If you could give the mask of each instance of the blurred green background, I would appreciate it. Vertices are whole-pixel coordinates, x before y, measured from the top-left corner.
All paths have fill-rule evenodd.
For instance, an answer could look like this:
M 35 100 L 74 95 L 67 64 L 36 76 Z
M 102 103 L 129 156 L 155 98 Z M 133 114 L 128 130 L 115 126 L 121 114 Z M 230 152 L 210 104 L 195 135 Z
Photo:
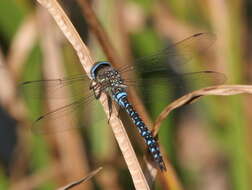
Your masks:
M 122 156 L 106 120 L 96 118 L 104 118 L 101 106 L 95 103 L 66 114 L 62 118 L 52 123 L 60 127 L 65 121 L 70 125 L 80 126 L 63 132 L 44 135 L 35 135 L 30 129 L 35 118 L 50 110 L 51 102 L 58 101 L 57 106 L 67 102 L 71 102 L 71 95 L 86 89 L 72 89 L 66 93 L 69 100 L 40 98 L 35 100 L 29 96 L 21 96 L 19 86 L 21 81 L 47 78 L 54 78 L 84 73 L 75 52 L 60 31 L 48 12 L 35 1 L 21 0 L 0 0 L 0 103 L 0 189 L 54 189 L 86 175 L 91 171 L 100 166 L 104 167 L 103 171 L 79 189 L 134 189 L 133 184 Z M 228 84 L 250 84 L 252 77 L 252 55 L 250 50 L 252 46 L 252 13 L 252 3 L 248 0 L 233 0 L 229 1 L 211 0 L 202 1 L 198 0 L 162 0 L 158 1 L 152 0 L 111 0 L 103 1 L 92 1 L 93 9 L 99 19 L 116 51 L 123 63 L 129 63 L 138 57 L 149 55 L 198 32 L 207 32 L 215 34 L 217 39 L 208 51 L 201 56 L 197 56 L 186 66 L 186 70 L 195 71 L 204 69 L 217 71 L 226 74 Z M 180 186 L 170 185 L 170 189 L 202 190 L 252 190 L 252 156 L 251 143 L 252 105 L 251 96 L 247 95 L 221 97 L 205 97 L 196 103 L 175 110 L 162 125 L 159 134 L 160 143 L 163 148 L 162 153 L 168 157 L 177 177 L 177 182 Z M 152 77 L 152 83 L 145 84 L 149 94 L 145 93 L 143 98 L 146 103 L 146 109 L 153 122 L 165 106 L 185 92 L 172 83 L 167 85 Z M 100 44 L 92 31 L 87 24 L 76 1 L 62 0 L 61 4 L 75 26 L 84 42 L 89 47 L 94 60 L 106 60 Z M 136 131 L 129 128 L 129 135 L 136 150 L 140 163 L 143 163 L 144 145 Z M 165 189 L 164 181 L 158 178 L 155 183 L 155 189 Z M 42 88 L 38 87 L 33 90 L 47 96 Z M 47 127 L 51 124 L 48 120 Z

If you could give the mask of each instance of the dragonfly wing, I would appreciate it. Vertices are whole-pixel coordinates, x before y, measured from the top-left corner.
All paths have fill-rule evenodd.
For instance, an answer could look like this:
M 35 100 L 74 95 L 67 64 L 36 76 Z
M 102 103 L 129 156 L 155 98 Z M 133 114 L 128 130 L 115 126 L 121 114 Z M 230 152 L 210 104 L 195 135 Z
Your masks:
M 171 45 L 164 49 L 154 54 L 148 56 L 142 57 L 136 60 L 134 65 L 125 65 L 117 69 L 122 73 L 139 70 L 138 71 L 140 72 L 148 70 L 150 71 L 153 70 L 166 69 L 170 67 L 175 68 L 187 63 L 194 57 L 195 53 L 195 50 L 198 54 L 202 54 L 205 52 L 212 46 L 216 39 L 216 36 L 212 34 L 208 33 L 197 33 L 182 40 L 176 43 Z
M 70 95 L 73 97 L 81 97 L 90 92 L 89 89 L 89 81 L 90 81 L 87 76 L 83 75 L 76 75 L 71 77 L 65 78 L 50 79 L 42 80 L 27 81 L 23 82 L 19 85 L 20 90 L 22 94 L 23 95 L 28 98 L 42 99 L 45 96 L 44 91 L 45 89 L 47 93 L 46 98 L 68 98 L 70 97 L 66 96 L 64 92 L 71 90 L 72 94 Z
M 84 104 L 86 105 L 94 99 L 93 92 L 89 90 L 89 80 L 87 76 L 81 74 L 79 75 L 75 75 L 70 77 L 50 79 L 29 81 L 22 82 L 19 86 L 19 89 L 22 95 L 26 98 L 28 102 L 35 103 L 48 98 L 53 100 L 49 101 L 51 111 L 37 118 L 34 123 L 32 129 L 33 133 L 46 133 L 54 131 L 64 131 L 65 129 L 73 127 L 72 125 L 76 123 L 71 121 L 77 118 L 71 113 L 77 110 L 80 111 Z M 67 118 L 70 118 L 71 122 L 63 122 L 59 125 L 50 125 L 55 127 L 45 127 L 46 121 L 51 120 L 63 120 Z M 68 115 L 72 115 L 69 117 L 63 117 Z M 65 124 L 68 123 L 68 125 Z
M 155 94 L 159 94 L 164 97 L 166 96 L 169 97 L 167 103 L 168 103 L 194 90 L 197 90 L 204 87 L 223 84 L 226 80 L 225 74 L 213 71 L 197 71 L 199 72 L 194 72 L 179 74 L 170 74 L 162 72 L 153 74 L 149 74 L 148 77 L 144 77 L 144 79 L 136 80 L 125 79 L 125 83 L 130 87 L 138 88 L 141 94 L 145 96 L 150 96 L 153 94 L 153 90 L 156 90 L 158 92 Z
M 32 127 L 32 131 L 37 134 L 45 134 L 53 132 L 60 132 L 73 127 L 72 125 L 77 123 L 75 122 L 60 122 L 60 125 L 46 125 L 44 124 L 48 121 L 60 120 L 65 121 L 63 120 L 69 117 L 71 121 L 74 118 L 73 113 L 80 108 L 82 108 L 87 105 L 94 100 L 94 96 L 91 94 L 87 97 L 83 97 L 69 104 L 59 107 L 40 116 L 35 120 Z

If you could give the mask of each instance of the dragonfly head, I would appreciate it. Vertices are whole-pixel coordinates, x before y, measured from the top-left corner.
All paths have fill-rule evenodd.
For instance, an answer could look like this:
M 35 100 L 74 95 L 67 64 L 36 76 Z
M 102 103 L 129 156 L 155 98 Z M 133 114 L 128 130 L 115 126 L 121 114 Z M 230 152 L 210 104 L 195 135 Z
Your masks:
M 112 67 L 110 63 L 106 61 L 98 61 L 100 62 L 96 62 L 93 67 L 92 67 L 90 71 L 91 77 L 94 81 L 96 79 L 99 72 L 100 71 L 104 69 L 106 67 Z

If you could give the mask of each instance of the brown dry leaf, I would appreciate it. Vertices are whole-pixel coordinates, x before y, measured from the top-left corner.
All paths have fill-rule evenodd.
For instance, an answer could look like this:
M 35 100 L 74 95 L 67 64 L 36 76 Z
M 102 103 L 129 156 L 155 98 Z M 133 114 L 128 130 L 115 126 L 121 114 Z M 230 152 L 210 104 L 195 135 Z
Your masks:
M 72 188 L 84 182 L 85 182 L 90 179 L 98 173 L 102 168 L 103 167 L 99 167 L 99 168 L 90 173 L 89 175 L 81 179 L 71 183 L 63 187 L 57 189 L 60 190 L 67 190 Z
M 178 99 L 174 101 L 166 107 L 164 109 L 157 118 L 154 124 L 153 131 L 154 136 L 156 136 L 159 130 L 161 124 L 167 117 L 171 111 L 177 108 L 187 104 L 195 102 L 195 101 L 204 96 L 211 95 L 226 96 L 240 94 L 246 93 L 248 94 L 252 94 L 252 85 L 219 85 L 217 86 L 213 86 L 200 89 L 187 94 Z

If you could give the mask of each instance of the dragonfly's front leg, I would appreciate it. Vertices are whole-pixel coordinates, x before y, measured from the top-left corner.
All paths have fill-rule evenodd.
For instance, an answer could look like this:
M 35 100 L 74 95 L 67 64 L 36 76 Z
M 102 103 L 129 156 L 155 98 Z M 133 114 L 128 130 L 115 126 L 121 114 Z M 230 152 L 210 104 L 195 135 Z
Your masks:
M 108 123 L 109 123 L 111 118 L 112 112 L 113 110 L 112 102 L 113 102 L 111 97 L 108 97 L 108 102 L 107 100 L 108 104 L 109 112 L 109 116 Z M 121 112 L 122 114 L 123 108 L 119 106 L 117 105 L 119 104 L 114 104 L 115 108 L 114 109 L 117 110 L 118 110 L 117 115 L 118 118 L 120 118 Z
M 94 95 L 96 99 L 99 99 L 100 97 L 102 92 L 100 88 L 100 85 L 94 81 L 93 80 L 90 84 L 90 90 L 93 90 Z M 113 109 L 112 104 L 112 99 L 108 94 L 107 96 L 107 103 L 109 111 L 109 117 L 108 122 L 109 124 L 112 113 Z
M 97 99 L 99 99 L 101 95 L 101 93 L 100 86 L 97 82 L 93 81 L 90 83 L 90 88 L 89 86 L 90 90 L 93 90 L 94 97 Z
M 91 80 L 89 88 L 90 90 L 94 88 L 95 84 L 96 85 L 98 84 L 93 80 Z

